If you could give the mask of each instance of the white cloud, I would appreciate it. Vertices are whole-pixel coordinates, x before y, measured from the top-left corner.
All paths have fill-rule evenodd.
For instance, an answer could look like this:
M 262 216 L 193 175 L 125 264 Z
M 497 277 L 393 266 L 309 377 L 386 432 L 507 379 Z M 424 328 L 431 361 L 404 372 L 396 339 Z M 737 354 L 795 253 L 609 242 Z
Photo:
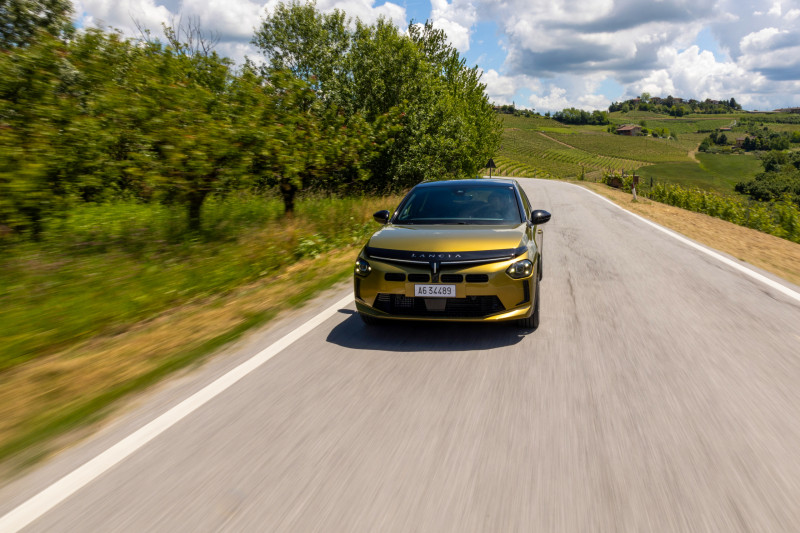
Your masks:
M 74 0 L 75 12 L 80 16 L 85 14 L 82 20 L 83 26 L 90 26 L 111 27 L 119 29 L 128 36 L 139 35 L 134 21 L 138 21 L 143 27 L 159 33 L 162 23 L 167 23 L 173 18 L 173 14 L 164 5 L 158 5 L 152 0 Z
M 252 38 L 255 28 L 263 13 L 262 4 L 246 0 L 241 0 L 234 2 L 227 0 L 183 0 L 181 11 L 183 17 L 192 16 L 197 17 L 202 28 L 211 28 L 219 34 L 223 40 L 234 40 L 247 42 Z
M 550 91 L 547 95 L 541 96 L 534 94 L 529 97 L 529 102 L 534 109 L 538 111 L 554 111 L 564 109 L 573 105 L 566 96 L 566 90 L 559 87 L 551 86 Z
M 405 8 L 396 3 L 388 2 L 380 6 L 375 6 L 375 0 L 319 0 L 316 7 L 323 12 L 328 12 L 334 9 L 338 9 L 345 12 L 348 17 L 358 18 L 367 23 L 372 23 L 376 21 L 382 16 L 390 20 L 402 30 L 407 25 Z
M 515 101 L 515 95 L 522 89 L 533 91 L 540 89 L 539 81 L 524 75 L 510 76 L 501 75 L 492 68 L 482 74 L 481 82 L 486 85 L 486 92 L 492 102 L 498 105 L 505 105 L 510 104 Z
M 771 8 L 766 14 L 771 15 L 779 17 L 782 15 L 782 7 L 780 2 L 775 2 Z
M 431 0 L 432 9 L 430 17 L 433 26 L 444 31 L 453 46 L 463 53 L 469 50 L 473 25 L 478 21 L 476 7 L 468 0 Z
M 656 95 L 665 96 L 669 95 L 696 98 L 702 100 L 707 98 L 720 99 L 734 97 L 741 102 L 743 90 L 759 91 L 767 81 L 758 73 L 749 72 L 733 62 L 718 62 L 710 51 L 702 51 L 695 45 L 682 52 L 678 52 L 675 48 L 663 48 L 660 53 L 660 58 L 663 68 L 655 70 L 646 77 L 630 86 L 628 92 L 630 96 L 646 92 Z
M 740 41 L 740 50 L 745 54 L 750 54 L 755 53 L 769 49 L 774 38 L 782 33 L 789 33 L 787 32 L 782 32 L 776 28 L 769 27 L 747 35 Z

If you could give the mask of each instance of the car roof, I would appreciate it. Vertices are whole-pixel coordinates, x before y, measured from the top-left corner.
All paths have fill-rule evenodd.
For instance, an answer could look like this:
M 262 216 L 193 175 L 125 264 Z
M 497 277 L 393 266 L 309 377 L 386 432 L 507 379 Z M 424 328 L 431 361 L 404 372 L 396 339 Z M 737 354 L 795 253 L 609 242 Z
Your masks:
M 435 181 L 429 181 L 418 184 L 415 188 L 467 185 L 474 185 L 507 186 L 516 184 L 516 180 L 505 178 L 482 178 L 478 179 L 445 180 Z

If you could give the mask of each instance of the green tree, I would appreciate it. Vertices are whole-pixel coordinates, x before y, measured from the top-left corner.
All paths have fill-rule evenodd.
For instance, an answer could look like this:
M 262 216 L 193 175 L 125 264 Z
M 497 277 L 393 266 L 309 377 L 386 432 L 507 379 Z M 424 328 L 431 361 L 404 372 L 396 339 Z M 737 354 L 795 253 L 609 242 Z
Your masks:
M 261 24 L 256 30 L 252 41 L 268 59 L 269 65 L 264 74 L 269 76 L 269 70 L 289 70 L 297 77 L 307 83 L 325 99 L 340 97 L 346 85 L 346 60 L 350 49 L 352 33 L 347 28 L 348 23 L 344 12 L 336 10 L 330 13 L 322 13 L 316 9 L 316 3 L 312 1 L 303 3 L 293 0 L 289 3 L 280 3 L 276 5 L 273 12 L 262 20 Z M 335 102 L 342 106 L 342 99 Z
M 9 50 L 13 48 L 29 45 L 36 37 L 39 32 L 44 32 L 56 37 L 60 37 L 71 34 L 73 30 L 71 19 L 73 8 L 70 0 L 0 0 L 0 50 Z
M 467 68 L 463 59 L 447 42 L 446 36 L 429 23 L 421 26 L 411 24 L 406 35 L 385 18 L 369 25 L 357 20 L 352 30 L 347 28 L 343 14 L 324 15 L 317 12 L 314 3 L 279 5 L 261 24 L 254 41 L 263 51 L 273 69 L 288 67 L 302 79 L 306 79 L 326 106 L 334 105 L 349 116 L 361 114 L 372 127 L 379 121 L 393 133 L 368 162 L 372 186 L 393 187 L 405 186 L 431 176 L 441 177 L 474 174 L 499 145 L 500 126 L 486 95 L 477 67 Z M 334 56 L 332 70 L 327 70 L 327 56 Z
M 259 134 L 254 144 L 251 171 L 259 187 L 276 187 L 281 195 L 286 213 L 292 215 L 297 192 L 310 188 L 325 191 L 344 190 L 368 178 L 367 162 L 378 145 L 372 127 L 358 114 L 348 116 L 332 106 L 327 107 L 317 100 L 314 91 L 304 82 L 287 71 L 279 70 L 272 72 L 267 80 L 268 91 L 260 94 L 254 123 Z
M 91 143 L 85 143 L 90 132 L 82 132 L 75 122 L 81 111 L 70 97 L 70 80 L 74 75 L 72 66 L 64 58 L 67 52 L 66 44 L 45 33 L 40 39 L 10 53 L 0 53 L 0 223 L 19 231 L 30 231 L 35 239 L 39 235 L 43 218 L 49 214 L 63 210 L 76 190 L 86 170 L 86 157 L 91 158 Z

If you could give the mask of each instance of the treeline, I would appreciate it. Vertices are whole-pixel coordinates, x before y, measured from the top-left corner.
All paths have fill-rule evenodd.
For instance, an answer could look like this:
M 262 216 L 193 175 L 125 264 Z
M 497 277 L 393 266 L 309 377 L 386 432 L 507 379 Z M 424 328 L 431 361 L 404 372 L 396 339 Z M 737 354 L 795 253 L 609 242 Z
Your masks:
M 121 199 L 184 205 L 191 230 L 200 228 L 202 207 L 207 197 L 242 190 L 280 192 L 286 212 L 292 212 L 298 191 L 315 190 L 340 193 L 396 190 L 426 179 L 474 175 L 498 147 L 501 127 L 486 96 L 477 68 L 468 68 L 442 32 L 428 25 L 411 25 L 405 35 L 386 19 L 370 25 L 348 21 L 343 11 L 321 14 L 313 3 L 280 4 L 261 21 L 253 40 L 268 60 L 262 67 L 248 61 L 239 67 L 214 52 L 199 32 L 183 43 L 176 28 L 165 28 L 166 39 L 125 39 L 119 33 L 91 30 L 76 32 L 68 25 L 70 2 L 29 0 L 29 24 L 3 28 L 0 55 L 0 235 L 39 235 L 44 219 L 81 203 Z M 40 16 L 45 9 L 59 10 L 50 17 Z
M 733 97 L 729 100 L 716 100 L 708 99 L 701 101 L 694 99 L 685 100 L 681 98 L 676 98 L 670 95 L 664 98 L 660 97 L 652 97 L 647 93 L 643 93 L 640 97 L 620 102 L 614 102 L 609 106 L 608 111 L 613 112 L 647 111 L 665 114 L 678 117 L 694 113 L 701 114 L 722 114 L 735 112 L 743 109 Z
M 495 106 L 494 108 L 497 113 L 504 114 L 509 114 L 515 116 L 529 117 L 540 116 L 535 111 L 523 108 L 516 108 L 515 104 L 505 104 L 507 105 Z
M 767 151 L 786 150 L 790 148 L 792 143 L 800 143 L 800 132 L 778 132 L 772 131 L 765 127 L 759 128 L 747 127 L 744 132 L 729 132 L 730 136 L 724 132 L 713 132 L 702 141 L 698 149 L 703 152 L 713 152 L 717 146 L 727 147 L 738 142 L 735 136 L 742 139 L 739 148 L 745 151 Z
M 572 107 L 553 113 L 552 118 L 562 123 L 568 124 L 585 125 L 604 125 L 611 124 L 608 115 L 605 111 L 594 110 L 590 112 Z

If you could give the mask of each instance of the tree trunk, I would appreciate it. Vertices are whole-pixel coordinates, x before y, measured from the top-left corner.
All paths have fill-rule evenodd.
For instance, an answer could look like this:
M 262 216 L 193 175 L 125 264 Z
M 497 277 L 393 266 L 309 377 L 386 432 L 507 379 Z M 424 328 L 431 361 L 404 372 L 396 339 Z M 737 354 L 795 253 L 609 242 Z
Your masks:
M 289 183 L 284 183 L 280 185 L 280 190 L 284 205 L 285 215 L 292 216 L 294 212 L 294 206 L 295 196 L 297 191 L 297 187 L 293 184 Z
M 198 232 L 201 228 L 201 208 L 208 193 L 205 191 L 197 191 L 189 194 L 188 214 L 188 224 L 190 232 Z

